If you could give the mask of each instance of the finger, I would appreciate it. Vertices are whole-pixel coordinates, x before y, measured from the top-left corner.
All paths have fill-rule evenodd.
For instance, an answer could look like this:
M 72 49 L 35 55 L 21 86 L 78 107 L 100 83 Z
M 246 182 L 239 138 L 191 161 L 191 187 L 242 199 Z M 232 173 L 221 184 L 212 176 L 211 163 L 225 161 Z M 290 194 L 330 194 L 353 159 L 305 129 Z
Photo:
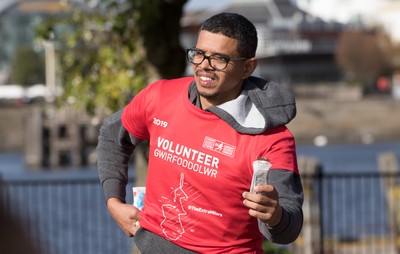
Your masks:
M 243 196 L 243 198 L 254 202 L 259 203 L 261 202 L 264 196 L 259 193 L 256 193 L 244 192 L 242 196 Z
M 133 228 L 129 228 L 128 230 L 127 228 L 125 232 L 124 230 L 125 235 L 129 237 L 133 237 L 134 235 L 134 229 Z
M 246 205 L 254 209 L 255 208 L 254 205 L 261 204 L 259 205 L 268 206 L 273 206 L 277 201 L 275 198 L 264 195 L 260 194 L 262 193 L 255 194 L 257 193 L 250 193 L 246 192 L 248 193 L 243 193 L 244 201 L 250 201 L 248 202 L 244 202 Z
M 262 197 L 264 198 L 260 201 L 256 202 L 247 199 L 243 200 L 243 204 L 250 209 L 261 212 L 267 212 L 269 208 L 273 208 L 273 202 L 268 201 L 266 197 Z M 261 196 L 260 194 L 259 196 Z
M 249 215 L 253 217 L 261 220 L 262 221 L 267 221 L 271 219 L 273 215 L 273 214 L 272 210 L 268 210 L 264 212 L 265 211 L 259 211 L 251 209 L 249 209 Z
M 132 229 L 133 235 L 135 235 L 137 231 L 140 227 L 140 223 L 139 220 L 135 220 L 132 224 Z
M 139 220 L 135 220 L 132 222 L 132 226 L 135 227 L 140 227 L 140 223 Z
M 270 185 L 258 185 L 254 187 L 254 191 L 256 192 L 265 193 L 269 195 L 275 191 L 275 190 L 274 186 Z

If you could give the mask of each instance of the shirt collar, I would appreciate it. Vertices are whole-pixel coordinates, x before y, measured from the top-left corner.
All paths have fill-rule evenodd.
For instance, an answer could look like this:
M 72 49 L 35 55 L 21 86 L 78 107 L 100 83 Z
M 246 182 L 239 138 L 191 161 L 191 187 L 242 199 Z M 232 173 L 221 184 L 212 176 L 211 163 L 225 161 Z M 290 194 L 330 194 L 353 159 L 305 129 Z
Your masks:
M 194 81 L 190 84 L 188 94 L 190 102 L 197 107 L 201 109 L 202 108 L 201 105 L 200 98 L 197 90 L 195 81 Z

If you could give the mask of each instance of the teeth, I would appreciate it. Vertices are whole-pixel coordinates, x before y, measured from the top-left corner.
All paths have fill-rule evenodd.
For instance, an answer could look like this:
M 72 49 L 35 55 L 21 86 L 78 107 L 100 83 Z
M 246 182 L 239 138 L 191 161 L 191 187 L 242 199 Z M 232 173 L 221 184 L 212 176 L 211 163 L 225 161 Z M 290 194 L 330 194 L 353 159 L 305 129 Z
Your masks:
M 206 77 L 202 76 L 199 78 L 203 81 L 207 81 L 207 82 L 212 80 L 213 79 Z

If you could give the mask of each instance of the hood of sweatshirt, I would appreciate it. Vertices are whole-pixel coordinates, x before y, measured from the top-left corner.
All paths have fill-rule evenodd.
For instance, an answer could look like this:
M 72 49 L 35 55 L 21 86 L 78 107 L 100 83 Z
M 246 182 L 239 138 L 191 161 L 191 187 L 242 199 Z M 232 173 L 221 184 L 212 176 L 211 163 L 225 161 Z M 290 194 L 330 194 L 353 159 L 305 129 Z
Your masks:
M 242 93 L 235 99 L 207 109 L 208 111 L 212 112 L 225 121 L 237 131 L 243 134 L 260 134 L 270 129 L 287 124 L 296 116 L 296 107 L 295 98 L 292 92 L 285 87 L 274 82 L 268 81 L 257 77 L 251 76 L 244 81 Z

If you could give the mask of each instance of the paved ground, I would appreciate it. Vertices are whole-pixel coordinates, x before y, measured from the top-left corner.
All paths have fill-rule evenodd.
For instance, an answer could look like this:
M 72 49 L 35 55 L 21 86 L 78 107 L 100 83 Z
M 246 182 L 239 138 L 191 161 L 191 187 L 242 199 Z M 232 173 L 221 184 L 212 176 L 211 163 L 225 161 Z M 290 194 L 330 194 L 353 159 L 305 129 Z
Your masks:
M 330 143 L 362 142 L 366 143 L 378 141 L 396 140 L 400 140 L 400 101 L 395 101 L 388 97 L 376 97 L 355 101 L 310 100 L 299 99 L 297 102 L 298 113 L 296 118 L 288 125 L 292 132 L 295 136 L 299 143 L 312 143 L 315 137 L 320 136 L 325 136 Z

